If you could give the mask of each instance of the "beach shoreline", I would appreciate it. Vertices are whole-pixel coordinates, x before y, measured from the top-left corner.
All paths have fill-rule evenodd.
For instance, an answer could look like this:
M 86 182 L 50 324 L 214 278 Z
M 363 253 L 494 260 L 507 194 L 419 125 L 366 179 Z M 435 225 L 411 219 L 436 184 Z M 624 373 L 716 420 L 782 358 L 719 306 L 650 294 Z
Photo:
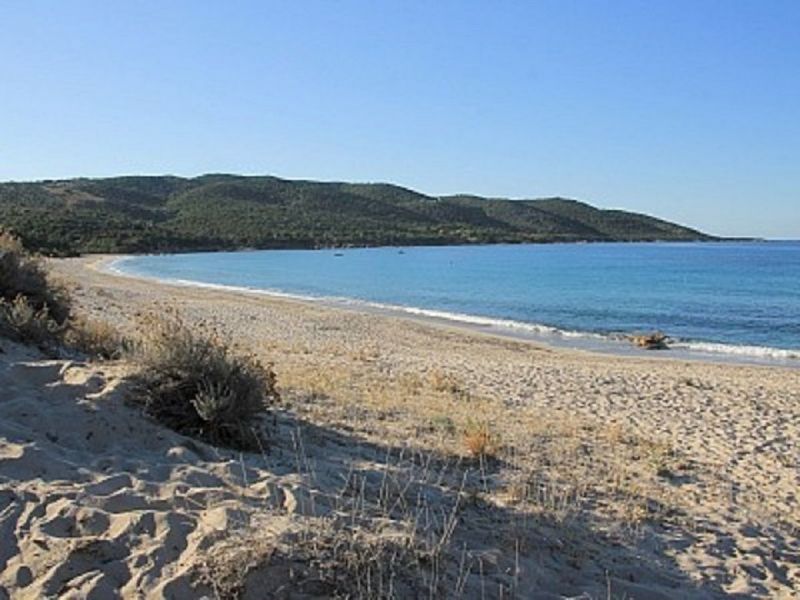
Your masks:
M 733 365 L 759 366 L 794 369 L 800 369 L 800 356 L 792 351 L 774 348 L 774 355 L 758 355 L 759 351 L 771 349 L 701 342 L 699 350 L 684 343 L 671 343 L 667 350 L 651 350 L 639 348 L 625 335 L 606 336 L 589 332 L 574 332 L 549 326 L 474 315 L 464 315 L 429 309 L 377 303 L 351 298 L 315 297 L 273 290 L 241 287 L 187 280 L 172 280 L 128 272 L 114 265 L 137 255 L 91 255 L 83 259 L 88 267 L 100 273 L 182 288 L 191 287 L 226 293 L 280 300 L 392 318 L 403 319 L 435 327 L 442 327 L 477 335 L 484 335 L 529 343 L 558 351 L 591 353 L 608 356 L 657 361 L 695 361 Z

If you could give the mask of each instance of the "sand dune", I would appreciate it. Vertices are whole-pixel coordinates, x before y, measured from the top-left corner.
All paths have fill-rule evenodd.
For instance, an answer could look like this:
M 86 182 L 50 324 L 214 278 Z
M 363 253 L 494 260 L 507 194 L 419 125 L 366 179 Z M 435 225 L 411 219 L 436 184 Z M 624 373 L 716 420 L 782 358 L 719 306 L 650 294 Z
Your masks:
M 0 526 L 3 542 L 0 558 L 1 584 L 15 597 L 112 597 L 117 593 L 130 598 L 145 593 L 172 595 L 188 591 L 186 573 L 196 552 L 229 528 L 231 519 L 241 512 L 249 490 L 242 482 L 242 470 L 234 459 L 203 460 L 181 443 L 180 437 L 142 419 L 134 409 L 124 405 L 121 367 L 97 368 L 74 362 L 42 360 L 19 348 L 6 347 L 0 363 L 0 434 L 2 454 L 0 465 Z M 214 509 L 207 509 L 212 496 Z

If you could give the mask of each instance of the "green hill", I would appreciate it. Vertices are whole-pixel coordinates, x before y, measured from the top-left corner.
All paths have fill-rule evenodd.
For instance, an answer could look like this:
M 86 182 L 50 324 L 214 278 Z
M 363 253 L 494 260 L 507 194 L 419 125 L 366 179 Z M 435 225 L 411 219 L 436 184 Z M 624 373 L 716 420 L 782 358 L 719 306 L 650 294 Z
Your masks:
M 510 242 L 704 240 L 715 239 L 694 230 L 649 216 L 616 210 L 601 210 L 579 201 L 556 198 L 533 200 L 490 199 L 473 196 L 430 197 L 396 185 L 293 181 L 267 176 L 206 175 L 194 178 L 166 176 L 139 176 L 0 184 L 0 225 L 19 234 L 28 248 L 50 254 L 68 254 L 94 252 L 142 252 L 260 248 L 309 248 L 325 246 L 422 245 Z

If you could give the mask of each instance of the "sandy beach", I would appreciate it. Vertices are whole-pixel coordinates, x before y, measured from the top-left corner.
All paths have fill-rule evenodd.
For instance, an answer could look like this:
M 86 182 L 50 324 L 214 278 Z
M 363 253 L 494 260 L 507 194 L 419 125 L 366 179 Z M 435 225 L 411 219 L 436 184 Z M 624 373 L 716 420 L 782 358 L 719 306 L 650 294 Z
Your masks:
M 208 329 L 273 365 L 284 400 L 270 425 L 272 446 L 259 456 L 212 449 L 149 422 L 126 402 L 126 363 L 46 359 L 27 348 L 5 343 L 0 359 L 0 597 L 196 597 L 329 597 L 344 578 L 355 582 L 363 597 L 584 597 L 621 598 L 800 597 L 800 369 L 602 355 L 548 347 L 421 320 L 335 308 L 316 303 L 165 284 L 114 275 L 101 269 L 106 258 L 50 260 L 51 271 L 70 286 L 79 313 L 134 331 L 139 316 L 173 307 L 189 322 Z M 469 449 L 477 438 L 492 448 L 485 459 L 474 459 Z

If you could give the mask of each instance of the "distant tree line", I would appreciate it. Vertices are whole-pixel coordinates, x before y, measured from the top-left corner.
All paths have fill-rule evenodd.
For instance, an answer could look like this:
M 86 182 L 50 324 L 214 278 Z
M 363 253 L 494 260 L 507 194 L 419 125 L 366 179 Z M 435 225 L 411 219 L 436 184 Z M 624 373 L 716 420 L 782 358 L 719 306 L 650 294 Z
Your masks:
M 558 198 L 531 200 L 490 199 L 471 196 L 430 197 L 399 186 L 384 184 L 356 184 L 285 180 L 268 176 L 206 175 L 190 179 L 167 176 L 84 179 L 0 184 L 0 226 L 17 233 L 29 249 L 53 255 L 88 253 L 124 253 L 257 248 L 307 248 L 344 246 L 474 244 L 579 241 L 709 240 L 714 238 L 695 230 L 638 213 L 598 209 L 583 202 Z

